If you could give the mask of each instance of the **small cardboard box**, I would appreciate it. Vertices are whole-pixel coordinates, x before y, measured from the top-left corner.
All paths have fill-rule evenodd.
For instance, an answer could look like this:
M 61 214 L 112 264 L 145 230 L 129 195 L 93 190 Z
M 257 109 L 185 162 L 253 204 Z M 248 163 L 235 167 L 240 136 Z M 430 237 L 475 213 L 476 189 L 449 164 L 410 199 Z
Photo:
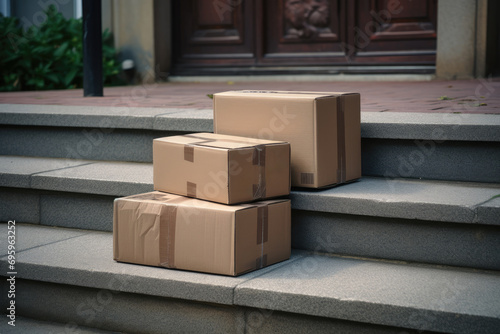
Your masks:
M 114 203 L 113 241 L 114 260 L 124 262 L 234 276 L 248 272 L 288 259 L 291 251 L 291 208 L 289 199 L 265 201 L 231 206 L 159 192 L 152 192 L 116 199 Z
M 160 138 L 153 140 L 153 154 L 154 188 L 156 190 L 227 204 L 240 203 L 288 195 L 290 191 L 290 145 L 286 142 L 255 139 L 209 133 L 199 133 L 195 134 Z
M 291 143 L 292 186 L 312 188 L 326 187 L 361 178 L 360 96 L 358 93 L 286 92 L 282 91 L 231 91 L 214 94 L 214 133 L 285 141 Z

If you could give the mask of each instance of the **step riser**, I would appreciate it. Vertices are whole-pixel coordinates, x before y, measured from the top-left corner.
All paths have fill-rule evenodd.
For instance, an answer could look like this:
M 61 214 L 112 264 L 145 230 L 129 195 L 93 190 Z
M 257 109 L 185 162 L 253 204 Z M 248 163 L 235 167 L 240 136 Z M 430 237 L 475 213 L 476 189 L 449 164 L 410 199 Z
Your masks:
M 427 140 L 398 140 L 376 139 L 362 139 L 362 171 L 364 175 L 383 177 L 390 179 L 397 178 L 415 178 L 473 182 L 500 182 L 500 144 L 493 142 L 482 142 L 450 141 L 439 143 Z
M 113 227 L 113 202 L 115 197 L 108 196 L 33 190 L 29 190 L 10 188 L 0 188 L 0 199 L 5 208 L 0 214 L 0 221 L 15 220 L 20 223 L 28 223 L 82 229 L 104 231 L 112 231 Z
M 320 333 L 340 332 L 345 333 L 418 333 L 414 330 L 333 319 L 301 315 L 262 309 L 191 302 L 181 300 L 126 293 L 113 290 L 88 288 L 18 279 L 16 283 L 16 315 L 63 323 L 68 332 L 77 332 L 79 325 L 113 331 L 140 333 L 270 333 L 282 332 L 303 333 L 309 332 Z M 120 282 L 109 277 L 114 286 L 127 282 Z
M 364 138 L 362 142 L 362 174 L 368 176 L 380 176 L 390 178 L 400 177 L 481 182 L 500 182 L 500 147 L 495 143 L 450 141 L 438 143 L 433 141 L 407 140 L 395 140 Z M 13 126 L 3 126 L 0 131 L 0 142 L 10 143 L 0 147 L 0 155 L 29 156 L 97 160 L 144 162 L 152 162 L 152 140 L 159 137 L 183 134 L 186 132 L 88 128 L 31 127 Z
M 345 255 L 447 265 L 469 267 L 483 269 L 500 270 L 500 227 L 496 226 L 449 223 L 349 215 L 294 210 L 292 216 L 292 247 L 298 249 Z
M 0 155 L 13 155 L 60 158 L 95 160 L 127 161 L 140 162 L 152 162 L 152 142 L 154 138 L 183 134 L 183 132 L 135 130 L 83 128 L 24 127 L 10 126 L 0 128 L 0 142 L 10 144 L 0 146 Z
M 493 226 L 449 223 L 399 219 L 325 213 L 299 210 L 294 210 L 292 216 L 292 248 L 355 256 L 469 267 L 475 268 L 500 270 L 500 226 Z M 92 230 L 112 231 L 113 207 L 114 197 L 108 196 L 6 188 L 0 188 L 0 198 L 7 208 L 0 215 L 0 221 L 15 219 L 19 222 Z

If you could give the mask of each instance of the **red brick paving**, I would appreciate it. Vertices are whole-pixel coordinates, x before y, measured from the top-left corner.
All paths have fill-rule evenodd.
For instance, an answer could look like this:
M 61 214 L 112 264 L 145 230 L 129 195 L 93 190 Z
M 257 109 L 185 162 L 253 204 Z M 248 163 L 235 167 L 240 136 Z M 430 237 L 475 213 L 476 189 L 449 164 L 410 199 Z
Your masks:
M 427 112 L 440 113 L 451 112 L 500 114 L 500 78 L 490 79 L 445 81 L 383 82 L 244 82 L 212 83 L 166 83 L 136 86 L 109 87 L 104 89 L 104 97 L 83 97 L 82 89 L 70 90 L 18 92 L 0 93 L 0 103 L 19 104 L 111 106 L 147 107 L 158 108 L 183 108 L 208 109 L 212 108 L 212 100 L 206 95 L 222 91 L 246 89 L 273 90 L 342 91 L 353 91 L 361 93 L 362 111 L 381 112 L 387 111 L 408 112 Z

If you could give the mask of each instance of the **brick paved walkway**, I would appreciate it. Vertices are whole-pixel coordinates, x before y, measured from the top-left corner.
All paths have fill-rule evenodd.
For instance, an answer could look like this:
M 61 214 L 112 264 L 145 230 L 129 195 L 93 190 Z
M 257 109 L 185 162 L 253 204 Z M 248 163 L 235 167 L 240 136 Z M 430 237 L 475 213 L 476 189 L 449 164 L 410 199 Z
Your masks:
M 0 103 L 23 104 L 111 106 L 148 107 L 157 108 L 181 108 L 208 109 L 212 108 L 212 100 L 206 95 L 222 91 L 246 89 L 273 90 L 343 91 L 353 91 L 361 93 L 362 101 L 362 111 L 381 112 L 387 111 L 410 112 L 426 112 L 485 113 L 500 114 L 500 78 L 490 79 L 447 81 L 405 82 L 250 82 L 206 83 L 167 83 L 138 86 L 110 87 L 104 89 L 104 97 L 98 98 L 84 98 L 82 89 L 72 90 L 25 92 L 0 93 Z

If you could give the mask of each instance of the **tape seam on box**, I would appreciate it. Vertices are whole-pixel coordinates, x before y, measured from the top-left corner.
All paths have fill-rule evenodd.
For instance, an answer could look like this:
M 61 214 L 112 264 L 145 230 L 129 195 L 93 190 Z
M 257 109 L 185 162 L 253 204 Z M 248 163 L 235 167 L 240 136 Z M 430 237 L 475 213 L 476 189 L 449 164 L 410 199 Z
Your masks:
M 190 162 L 194 162 L 194 146 L 190 145 L 184 145 L 184 160 Z
M 266 205 L 264 206 L 258 206 L 257 209 L 257 245 L 262 244 L 268 241 L 268 206 Z
M 197 191 L 197 187 L 196 183 L 194 183 L 187 181 L 186 186 L 186 195 L 189 197 L 196 197 Z
M 160 231 L 159 235 L 160 251 L 160 265 L 167 268 L 175 268 L 175 232 L 176 224 L 177 206 L 173 205 L 167 205 L 164 209 L 160 217 Z
M 256 259 L 256 263 L 255 265 L 256 269 L 260 269 L 266 267 L 267 265 L 267 254 L 264 255 Z
M 254 148 L 252 160 L 252 164 L 259 166 L 258 183 L 253 184 L 253 199 L 260 199 L 266 197 L 266 145 L 258 145 Z
M 261 146 L 265 146 L 265 144 L 260 145 L 252 142 L 251 140 L 247 141 L 243 140 L 231 139 L 225 139 L 227 138 L 221 139 L 209 139 L 191 134 L 184 135 L 184 137 L 199 139 L 201 140 L 199 142 L 195 142 L 185 145 L 202 145 L 206 143 L 221 141 L 226 142 L 237 143 L 242 144 L 246 144 L 250 146 L 254 146 L 258 145 Z M 281 141 L 276 141 L 279 142 L 283 142 Z
M 337 99 L 337 150 L 338 154 L 337 179 L 338 183 L 344 183 L 346 178 L 346 162 L 345 127 L 345 114 L 344 116 L 345 108 L 345 100 L 342 96 L 338 96 Z
M 260 256 L 256 260 L 256 267 L 257 269 L 265 267 L 267 264 L 267 254 L 264 253 L 264 245 L 268 240 L 268 206 L 269 205 L 265 204 L 257 205 L 257 245 L 261 245 Z

